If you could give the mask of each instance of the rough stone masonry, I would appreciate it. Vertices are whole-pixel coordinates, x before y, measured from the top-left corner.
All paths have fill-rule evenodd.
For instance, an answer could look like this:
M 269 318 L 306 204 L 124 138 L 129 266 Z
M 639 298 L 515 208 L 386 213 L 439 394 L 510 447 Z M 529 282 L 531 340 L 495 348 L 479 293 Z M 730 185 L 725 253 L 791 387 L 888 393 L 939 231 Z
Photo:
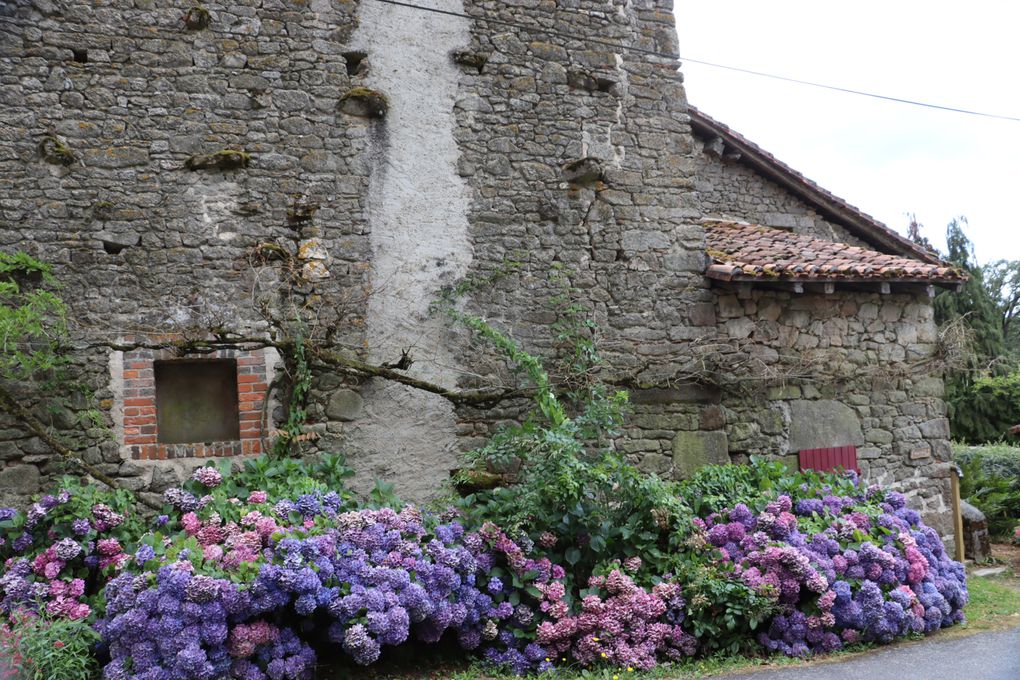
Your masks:
M 786 457 L 807 443 L 858 444 L 870 476 L 902 485 L 933 518 L 946 514 L 940 464 L 949 456 L 940 380 L 902 372 L 910 361 L 934 351 L 930 303 L 921 297 L 844 293 L 835 298 L 712 288 L 703 276 L 706 261 L 702 214 L 717 213 L 725 197 L 696 182 L 706 164 L 691 129 L 678 64 L 677 49 L 672 0 L 415 0 L 438 13 L 370 0 L 236 0 L 203 4 L 141 0 L 15 0 L 0 7 L 0 247 L 27 251 L 57 266 L 79 342 L 206 335 L 218 329 L 251 336 L 268 332 L 264 302 L 282 287 L 295 288 L 321 315 L 334 343 L 374 362 L 392 361 L 408 348 L 416 359 L 408 374 L 460 388 L 504 380 L 505 369 L 493 352 L 429 310 L 440 293 L 465 282 L 460 307 L 510 331 L 529 350 L 551 357 L 558 350 L 551 303 L 569 283 L 597 323 L 608 376 L 633 387 L 634 418 L 620 446 L 646 469 L 677 475 L 698 461 L 742 460 L 751 452 Z M 319 371 L 312 387 L 309 416 L 320 449 L 347 451 L 364 484 L 377 475 L 396 482 L 404 498 L 419 499 L 441 492 L 462 451 L 520 412 L 517 402 L 484 409 L 452 406 L 441 398 L 380 380 L 353 381 Z M 77 371 L 93 396 L 55 408 L 37 395 L 24 395 L 55 428 L 80 436 L 84 459 L 140 490 L 159 492 L 204 457 L 237 450 L 213 444 L 132 450 L 128 437 L 153 435 L 127 420 L 133 404 L 124 375 L 123 355 L 95 347 L 75 355 Z M 794 351 L 836 351 L 848 374 L 829 371 L 755 392 L 683 380 L 697 351 L 722 342 L 718 356 L 751 355 L 779 365 Z M 35 493 L 58 466 L 44 444 L 7 420 L 0 432 L 0 501 Z M 84 430 L 75 414 L 98 404 L 107 426 Z M 805 435 L 805 424 L 823 419 L 839 431 Z M 277 360 L 264 355 L 255 362 L 271 377 Z M 269 415 L 281 416 L 270 394 L 262 394 Z M 742 181 L 763 196 L 776 188 Z

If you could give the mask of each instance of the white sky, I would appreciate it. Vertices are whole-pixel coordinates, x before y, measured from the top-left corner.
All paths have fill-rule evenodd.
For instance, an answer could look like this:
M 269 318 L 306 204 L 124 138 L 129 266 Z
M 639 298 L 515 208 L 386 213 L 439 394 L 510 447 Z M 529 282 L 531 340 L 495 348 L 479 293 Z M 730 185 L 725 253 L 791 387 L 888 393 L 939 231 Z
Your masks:
M 935 245 L 943 249 L 946 224 L 955 216 L 966 215 L 979 262 L 1020 258 L 1020 124 L 882 101 L 721 70 L 684 61 L 682 65 L 689 101 L 707 114 L 733 128 L 808 177 L 896 230 L 906 233 L 907 213 L 915 213 Z M 676 0 L 676 16 L 682 56 L 864 91 L 1020 118 L 1020 3 L 1015 0 L 925 0 L 858 0 L 852 3 L 821 0 Z

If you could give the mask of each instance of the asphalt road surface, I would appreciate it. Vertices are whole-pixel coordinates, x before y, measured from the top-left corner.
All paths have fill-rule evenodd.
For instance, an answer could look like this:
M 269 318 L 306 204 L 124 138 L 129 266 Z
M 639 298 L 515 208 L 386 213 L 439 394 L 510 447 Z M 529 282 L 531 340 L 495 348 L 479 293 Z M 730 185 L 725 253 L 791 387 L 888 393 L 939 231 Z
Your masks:
M 975 635 L 946 641 L 931 639 L 914 644 L 901 645 L 840 662 L 830 662 L 797 668 L 773 669 L 725 676 L 726 680 L 1020 680 L 1020 627 L 1009 630 Z

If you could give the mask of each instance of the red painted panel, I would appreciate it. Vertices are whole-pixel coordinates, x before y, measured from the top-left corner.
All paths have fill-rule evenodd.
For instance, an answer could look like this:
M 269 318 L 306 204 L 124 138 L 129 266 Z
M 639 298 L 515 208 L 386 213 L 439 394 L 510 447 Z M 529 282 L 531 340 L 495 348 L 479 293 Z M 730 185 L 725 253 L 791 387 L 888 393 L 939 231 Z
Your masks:
M 800 450 L 799 455 L 800 470 L 810 469 L 820 471 L 833 471 L 839 468 L 859 472 L 855 445 L 823 448 Z

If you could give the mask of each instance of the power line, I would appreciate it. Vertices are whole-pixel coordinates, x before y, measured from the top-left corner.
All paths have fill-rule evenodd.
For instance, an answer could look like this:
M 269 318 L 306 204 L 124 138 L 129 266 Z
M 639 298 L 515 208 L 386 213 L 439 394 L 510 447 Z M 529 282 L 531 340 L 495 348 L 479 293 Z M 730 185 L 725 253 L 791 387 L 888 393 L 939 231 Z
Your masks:
M 379 3 L 472 20 L 477 20 L 499 25 L 605 46 L 621 51 L 630 52 L 672 60 L 677 60 L 725 70 L 838 92 L 938 110 L 1015 122 L 1020 122 L 1020 117 L 1009 116 L 953 107 L 858 90 L 820 83 L 687 57 L 677 54 L 669 54 L 643 48 L 625 45 L 604 40 L 495 18 L 471 16 L 465 13 L 423 6 L 399 0 L 374 0 Z
M 684 61 L 701 65 L 767 78 L 808 86 L 899 103 L 964 114 L 1017 122 L 1020 122 L 1020 117 L 1014 117 L 952 107 L 857 90 L 809 81 L 737 67 L 720 64 L 691 58 L 680 58 Z

